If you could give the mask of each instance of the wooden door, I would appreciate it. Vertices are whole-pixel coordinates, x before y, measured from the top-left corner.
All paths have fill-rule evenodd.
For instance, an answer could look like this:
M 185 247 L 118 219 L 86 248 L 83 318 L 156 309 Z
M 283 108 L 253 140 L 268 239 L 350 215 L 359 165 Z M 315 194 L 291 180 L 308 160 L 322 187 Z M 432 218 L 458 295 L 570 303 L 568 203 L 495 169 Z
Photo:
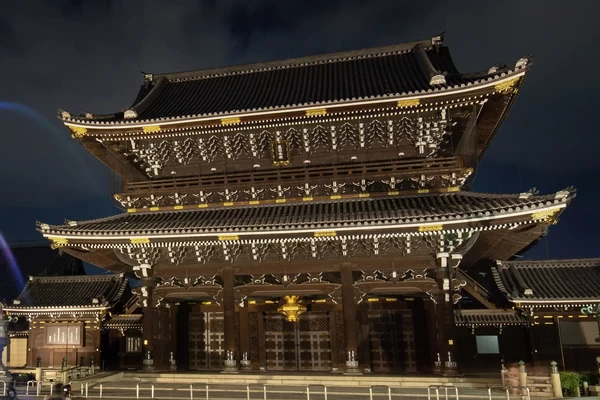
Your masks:
M 199 370 L 219 370 L 223 368 L 224 350 L 223 346 L 224 338 L 224 329 L 223 312 L 192 312 L 189 316 L 189 368 Z

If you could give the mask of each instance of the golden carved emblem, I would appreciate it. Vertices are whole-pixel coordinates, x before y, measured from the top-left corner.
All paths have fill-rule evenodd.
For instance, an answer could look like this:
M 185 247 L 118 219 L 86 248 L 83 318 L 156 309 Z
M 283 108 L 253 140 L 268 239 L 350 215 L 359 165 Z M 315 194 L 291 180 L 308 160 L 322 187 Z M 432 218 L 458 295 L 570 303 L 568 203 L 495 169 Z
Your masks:
M 439 231 L 443 230 L 443 225 L 439 224 L 441 225 L 433 225 L 419 226 L 418 231 L 421 232 L 432 232 Z
M 327 110 L 323 108 L 322 109 L 318 109 L 306 110 L 306 116 L 320 116 L 325 115 L 327 114 Z
M 69 128 L 72 132 L 72 138 L 79 139 L 87 135 L 87 128 L 78 126 L 74 126 L 68 125 Z
M 143 128 L 142 128 L 144 133 L 150 133 L 159 132 L 161 131 L 161 127 L 158 125 L 153 125 L 149 126 L 143 126 Z
M 404 100 L 398 100 L 397 105 L 398 108 L 405 108 L 412 107 L 416 106 L 420 104 L 420 99 L 406 99 Z
M 552 224 L 556 224 L 558 221 L 558 215 L 557 215 L 560 211 L 561 210 L 556 208 L 554 209 L 537 212 L 531 214 L 531 219 L 538 222 Z
M 150 239 L 148 238 L 130 238 L 130 243 L 133 244 L 148 244 L 150 243 Z
M 230 118 L 225 118 L 221 119 L 221 124 L 224 125 L 228 125 L 239 124 L 241 121 L 242 120 L 238 117 L 234 117 Z
M 52 242 L 51 247 L 53 249 L 55 249 L 69 245 L 68 244 L 68 239 L 64 238 L 55 237 L 49 236 L 48 239 Z
M 277 308 L 277 311 L 285 316 L 287 321 L 292 322 L 298 321 L 299 316 L 307 310 L 306 306 L 299 304 L 300 298 L 301 297 L 293 295 L 291 296 L 283 296 L 284 304 L 283 304 Z
M 516 87 L 521 77 L 517 77 L 498 84 L 494 86 L 495 91 L 502 93 L 515 93 L 518 91 L 517 87 Z
M 316 232 L 314 233 L 314 237 L 333 237 L 337 236 L 337 232 L 335 231 L 327 231 L 323 232 Z
M 218 240 L 221 241 L 235 241 L 239 240 L 239 236 L 237 235 L 224 235 L 222 236 L 218 236 Z

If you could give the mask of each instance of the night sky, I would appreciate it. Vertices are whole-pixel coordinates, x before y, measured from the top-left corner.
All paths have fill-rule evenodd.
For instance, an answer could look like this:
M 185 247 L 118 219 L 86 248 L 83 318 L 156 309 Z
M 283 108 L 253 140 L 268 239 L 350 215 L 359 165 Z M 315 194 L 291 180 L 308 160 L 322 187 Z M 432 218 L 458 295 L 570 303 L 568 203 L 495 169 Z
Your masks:
M 35 220 L 61 224 L 65 218 L 76 220 L 96 218 L 116 214 L 110 195 L 111 176 L 106 168 L 75 141 L 55 117 L 58 107 L 73 112 L 107 113 L 120 111 L 132 103 L 143 80 L 140 71 L 155 73 L 197 69 L 385 45 L 428 38 L 444 31 L 457 68 L 463 72 L 480 71 L 500 62 L 512 65 L 523 55 L 532 55 L 535 63 L 516 102 L 479 169 L 473 190 L 485 192 L 518 193 L 536 187 L 543 193 L 554 192 L 574 184 L 579 194 L 544 241 L 526 254 L 526 258 L 600 257 L 600 214 L 596 206 L 600 193 L 597 174 L 600 168 L 600 136 L 598 130 L 598 94 L 600 90 L 599 1 L 419 1 L 307 0 L 215 1 L 70 0 L 36 1 L 3 1 L 0 10 L 0 192 L 0 231 L 9 242 L 38 241 L 43 238 L 35 229 Z

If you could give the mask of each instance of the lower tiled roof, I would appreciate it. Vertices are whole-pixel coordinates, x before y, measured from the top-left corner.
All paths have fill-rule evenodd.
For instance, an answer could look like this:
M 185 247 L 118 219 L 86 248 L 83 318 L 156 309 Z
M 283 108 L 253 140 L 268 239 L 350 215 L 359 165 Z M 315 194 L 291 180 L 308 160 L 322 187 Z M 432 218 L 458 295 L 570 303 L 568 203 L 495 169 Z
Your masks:
M 596 259 L 570 259 L 560 260 L 499 262 L 492 270 L 496 284 L 500 290 L 510 301 L 525 303 L 548 302 L 600 302 L 600 258 Z
M 113 315 L 111 319 L 104 324 L 104 327 L 110 329 L 142 329 L 142 323 L 143 315 L 139 314 L 122 314 L 118 315 Z
M 122 275 L 102 275 L 100 276 L 74 276 L 52 277 L 31 277 L 23 290 L 16 300 L 4 309 L 8 311 L 14 310 L 43 309 L 90 307 L 97 308 L 104 307 L 108 308 L 114 305 L 119 301 L 127 286 L 127 279 Z
M 527 325 L 528 322 L 526 317 L 515 311 L 509 310 L 455 310 L 455 322 L 457 326 L 487 326 L 510 325 Z
M 281 204 L 260 206 L 238 206 L 208 209 L 127 213 L 111 217 L 59 226 L 40 224 L 41 233 L 52 235 L 70 234 L 83 236 L 96 235 L 130 235 L 220 233 L 275 231 L 284 231 L 294 229 L 335 229 L 341 227 L 363 227 L 397 224 L 445 222 L 478 217 L 483 218 L 520 212 L 532 212 L 547 207 L 565 204 L 574 197 L 574 191 L 569 190 L 549 195 L 504 195 L 467 192 L 394 196 L 382 198 L 351 199 L 335 201 L 326 201 L 297 204 Z

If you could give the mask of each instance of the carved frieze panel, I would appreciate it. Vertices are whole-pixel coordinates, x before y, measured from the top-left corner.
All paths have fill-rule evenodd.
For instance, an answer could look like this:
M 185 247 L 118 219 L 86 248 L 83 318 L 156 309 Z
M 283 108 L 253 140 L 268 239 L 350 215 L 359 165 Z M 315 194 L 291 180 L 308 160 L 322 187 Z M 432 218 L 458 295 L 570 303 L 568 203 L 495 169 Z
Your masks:
M 449 247 L 446 243 L 452 243 L 456 247 L 457 243 L 466 241 L 466 233 L 459 238 L 456 234 L 446 241 L 437 233 L 433 232 L 428 235 L 417 236 L 383 235 L 369 235 L 339 236 L 315 238 L 300 238 L 280 240 L 273 239 L 265 240 L 231 240 L 184 243 L 166 243 L 160 246 L 148 247 L 127 245 L 115 250 L 120 259 L 132 266 L 139 266 L 145 264 L 152 266 L 157 265 L 222 264 L 242 264 L 250 262 L 280 262 L 320 260 L 336 260 L 356 258 L 386 257 L 431 256 Z
M 131 139 L 111 145 L 130 159 L 141 164 L 149 176 L 159 176 L 166 165 L 186 165 L 194 163 L 210 163 L 243 160 L 263 160 L 272 158 L 270 147 L 274 141 L 286 141 L 291 157 L 302 156 L 309 159 L 313 155 L 365 150 L 388 149 L 402 149 L 405 156 L 437 157 L 441 150 L 448 147 L 451 120 L 447 109 L 420 114 L 379 116 L 365 116 L 354 119 L 325 121 L 283 126 L 209 132 L 190 132 L 188 136 L 168 138 Z

